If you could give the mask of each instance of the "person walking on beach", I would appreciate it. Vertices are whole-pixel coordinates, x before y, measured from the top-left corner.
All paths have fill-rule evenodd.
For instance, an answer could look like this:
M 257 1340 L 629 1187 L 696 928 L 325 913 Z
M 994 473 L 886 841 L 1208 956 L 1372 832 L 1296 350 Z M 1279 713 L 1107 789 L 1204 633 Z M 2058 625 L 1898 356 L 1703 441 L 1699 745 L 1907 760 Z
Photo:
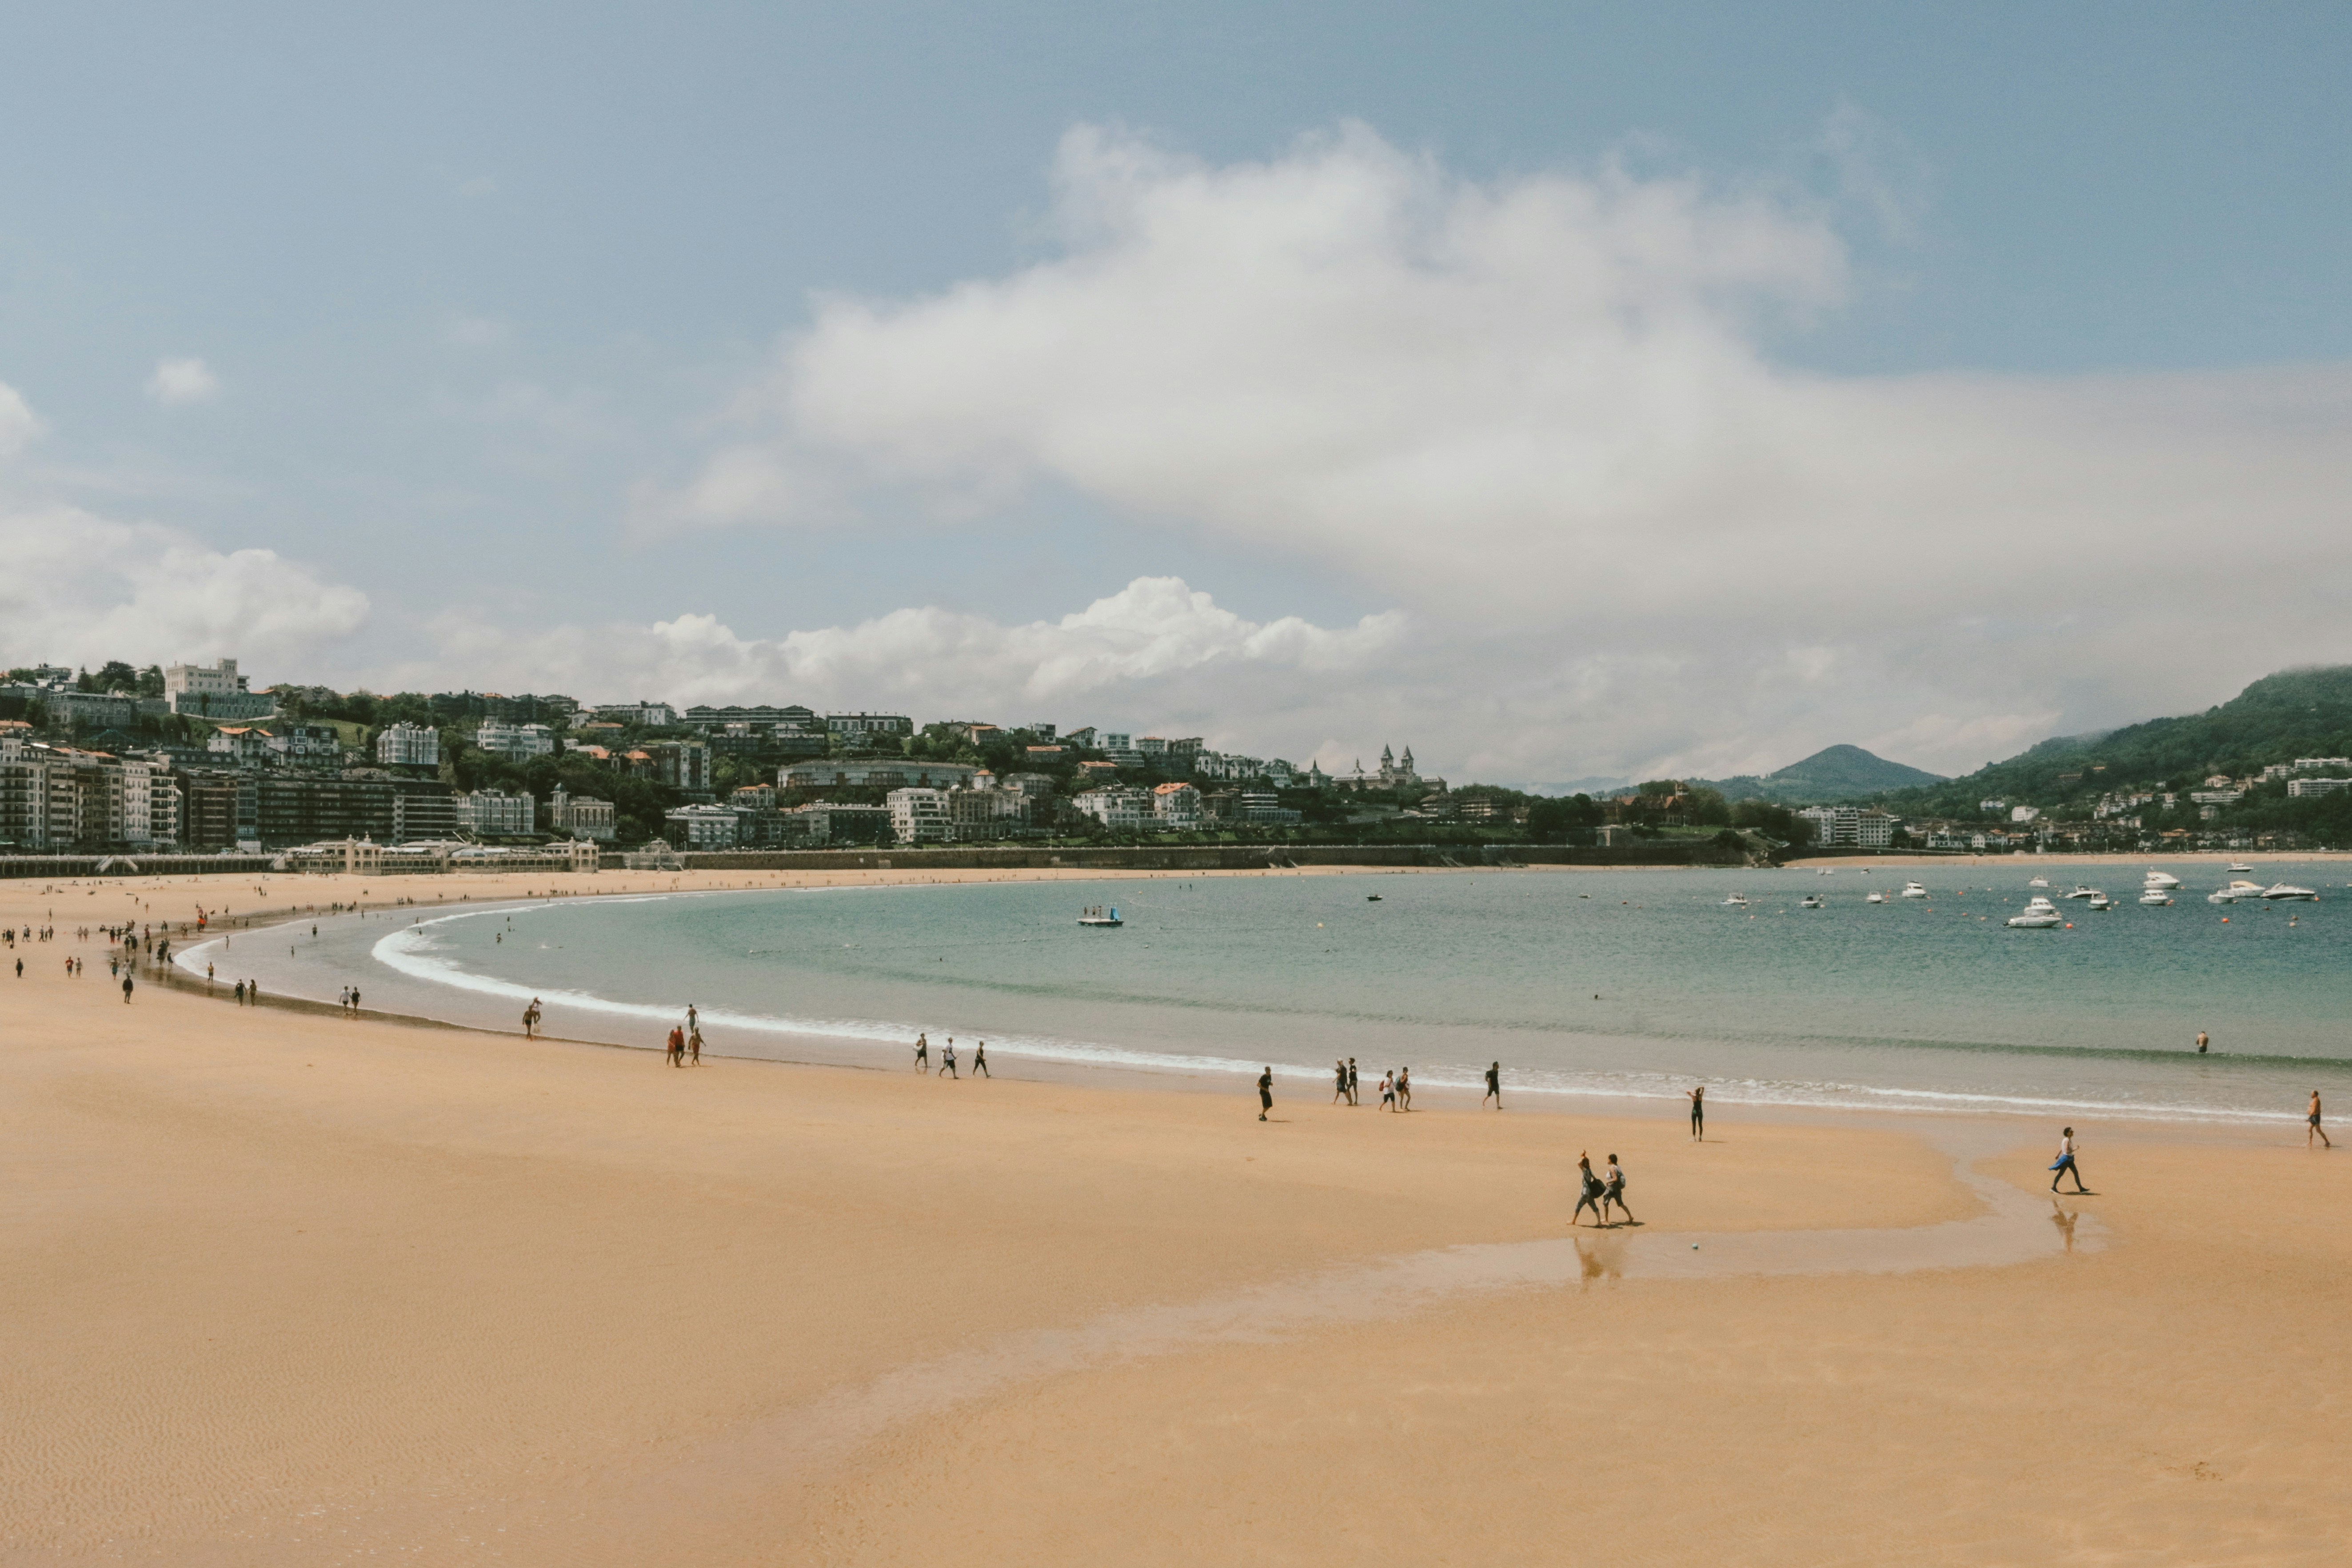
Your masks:
M 951 1037 L 947 1039 L 942 1050 L 939 1075 L 958 1078 L 956 1059 Z
M 1486 1074 L 1486 1094 L 1482 1098 L 1481 1106 L 1483 1110 L 1487 1099 L 1492 1099 L 1497 1110 L 1502 1109 L 1499 1076 L 1499 1060 L 1491 1063 Z
M 1607 1209 L 1612 1205 L 1622 1213 L 1625 1223 L 1635 1223 L 1629 1207 L 1623 1202 L 1623 1194 L 1626 1184 L 1626 1177 L 1616 1154 L 1612 1152 L 1608 1155 L 1608 1163 L 1600 1213 L 1605 1218 Z
M 666 1056 L 668 1065 L 676 1068 L 683 1066 L 684 1033 L 681 1027 L 674 1026 L 666 1039 Z
M 2058 1184 L 2064 1175 L 2071 1173 L 2075 1182 L 2077 1193 L 2086 1192 L 2078 1167 L 2074 1130 L 2069 1126 L 2063 1130 L 2056 1160 L 2051 1168 L 2054 1175 L 2050 1188 L 2053 1193 L 2059 1190 Z
M 689 1065 L 699 1066 L 699 1054 L 702 1044 L 702 1037 L 698 1026 L 689 1032 L 687 1044 Z
M 2200 1030 L 2196 1037 L 2195 1044 L 2198 1054 L 2208 1054 L 2209 1045 L 2209 1037 L 2207 1033 Z
M 1409 1075 L 1409 1068 L 1401 1067 L 1397 1071 L 1396 1081 L 1396 1097 L 1400 1112 L 1408 1112 L 1412 1110 Z
M 122 997 L 125 1005 L 131 1004 L 134 983 L 132 975 L 125 974 L 122 978 L 121 984 Z M 2316 1115 L 2316 1097 L 2315 1094 L 2315 1111 L 2313 1124 L 2315 1130 L 2317 1125 Z
M 1358 1065 L 1355 1058 L 1349 1057 L 1347 1060 L 1346 1073 L 1348 1102 L 1351 1107 L 1360 1105 Z
M 1592 1171 L 1588 1153 L 1580 1152 L 1579 1163 L 1580 1176 L 1580 1193 L 1571 1221 L 1572 1226 L 1580 1224 L 1580 1215 L 1589 1206 L 1594 1211 L 1596 1228 L 1606 1222 L 1600 1202 L 1606 1192 L 1604 1185 Z
M 540 999 L 534 996 L 522 1016 L 527 1038 L 535 1037 L 536 1029 L 542 1016 L 542 1010 Z
M 244 982 L 238 980 L 234 988 L 234 995 L 237 1005 L 243 1005 L 245 1002 L 245 986 Z
M 1391 1111 L 1395 1110 L 1395 1089 L 1394 1076 L 1392 1072 L 1384 1074 L 1381 1084 L 1381 1109 Z
M 1690 1103 L 1690 1124 L 1692 1140 L 1704 1141 L 1704 1085 L 1685 1092 Z
M 1347 1065 L 1344 1060 L 1335 1060 L 1335 1088 L 1334 1103 L 1339 1103 L 1346 1100 L 1348 1092 L 1348 1075 Z
M 2315 1135 L 2324 1147 L 2332 1149 L 2332 1142 L 2328 1138 L 2322 1124 L 2322 1104 L 2320 1092 L 2315 1087 L 2311 1094 L 2307 1116 L 2306 1149 L 2310 1146 L 2311 1139 Z M 126 982 L 126 1001 L 128 1000 Z
M 979 1042 L 975 1049 L 971 1063 L 976 1077 L 992 1077 L 988 1068 L 985 1055 L 985 1040 Z
M 919 1033 L 919 1037 L 915 1048 L 915 1064 L 919 1071 L 929 1074 L 929 1061 L 927 1033 Z
M 1267 1121 L 1273 1102 L 1272 1089 L 1273 1077 L 1270 1065 L 1264 1068 L 1256 1085 L 1261 1103 L 1261 1110 L 1258 1121 Z

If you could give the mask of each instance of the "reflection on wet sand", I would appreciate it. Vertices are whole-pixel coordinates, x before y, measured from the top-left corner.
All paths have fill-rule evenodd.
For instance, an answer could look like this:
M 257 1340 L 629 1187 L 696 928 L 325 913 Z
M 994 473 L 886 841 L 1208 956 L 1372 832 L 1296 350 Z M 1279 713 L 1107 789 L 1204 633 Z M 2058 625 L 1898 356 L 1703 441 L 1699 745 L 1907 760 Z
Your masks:
M 2015 1134 L 1999 1124 L 1954 1122 L 1921 1126 L 1926 1140 L 1953 1158 L 1956 1174 L 1985 1205 L 1975 1217 L 1916 1227 L 1732 1233 L 1591 1232 L 1561 1238 L 1443 1248 L 1321 1273 L 1196 1302 L 1123 1310 L 1070 1328 L 1013 1333 L 984 1346 L 908 1366 L 782 1417 L 747 1440 L 743 1458 L 758 1464 L 818 1450 L 840 1451 L 899 1423 L 1047 1376 L 1215 1344 L 1270 1342 L 1317 1328 L 1392 1320 L 1473 1291 L 1590 1286 L 1596 1281 L 1838 1273 L 1895 1273 L 1939 1268 L 2000 1267 L 2100 1247 L 2104 1236 L 2095 1217 L 2080 1222 L 2062 1209 L 2054 1236 L 2036 1196 L 1972 1170 L 1970 1163 L 2014 1145 Z

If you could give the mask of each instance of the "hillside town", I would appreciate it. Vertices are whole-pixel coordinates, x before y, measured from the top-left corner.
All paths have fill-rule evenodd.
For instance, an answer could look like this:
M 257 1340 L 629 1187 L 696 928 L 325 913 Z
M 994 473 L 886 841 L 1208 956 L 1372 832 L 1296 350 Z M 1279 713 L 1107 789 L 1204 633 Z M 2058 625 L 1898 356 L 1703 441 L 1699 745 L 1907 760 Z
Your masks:
M 1317 825 L 1512 820 L 1513 805 L 1419 774 L 1410 748 L 1334 776 L 1317 764 L 1219 752 L 1196 737 L 1166 737 L 1038 721 L 1013 725 L 861 710 L 820 713 L 803 705 L 682 707 L 654 699 L 586 704 L 567 697 L 463 692 L 388 698 L 288 686 L 256 691 L 232 658 L 208 664 L 108 665 L 96 675 L 49 665 L 10 670 L 0 698 L 0 848 L 261 853 L 336 844 L 369 844 L 373 854 L 460 858 L 478 847 L 557 847 L 566 855 L 651 845 L 676 852 L 1049 839 L 1121 841 L 1144 837 L 1268 836 Z
M 1015 723 L 780 705 L 684 706 L 654 699 L 584 703 L 565 696 L 464 691 L 387 696 L 283 683 L 257 691 L 233 658 L 204 665 L 17 668 L 0 681 L 0 852 L 285 853 L 369 858 L 371 868 L 459 866 L 491 854 L 503 865 L 581 866 L 604 851 L 655 855 L 982 843 L 1524 843 L 1617 848 L 1643 841 L 1713 840 L 1727 850 L 1914 851 L 1973 854 L 2292 847 L 2301 839 L 2279 809 L 2335 815 L 2351 803 L 2352 759 L 2307 755 L 2197 779 L 2107 784 L 2096 762 L 2040 780 L 2032 800 L 1991 795 L 1953 810 L 1954 782 L 1861 800 L 1733 800 L 1705 784 L 1660 779 L 1601 795 L 1556 797 L 1423 774 L 1410 745 L 1340 770 L 1214 750 L 1202 740 L 1040 721 Z

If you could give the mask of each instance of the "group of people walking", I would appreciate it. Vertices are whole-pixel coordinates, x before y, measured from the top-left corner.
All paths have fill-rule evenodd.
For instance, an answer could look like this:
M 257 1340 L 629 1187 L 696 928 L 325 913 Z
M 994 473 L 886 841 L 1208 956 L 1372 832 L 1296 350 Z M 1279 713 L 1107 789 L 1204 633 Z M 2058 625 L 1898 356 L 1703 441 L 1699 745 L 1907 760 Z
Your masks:
M 1384 1074 L 1378 1086 L 1381 1109 L 1402 1114 L 1412 1110 L 1412 1088 L 1409 1067 L 1401 1067 Z M 1360 1104 L 1359 1070 L 1355 1058 L 1335 1059 L 1333 1102 L 1354 1106 Z M 1262 1100 L 1261 1121 L 1271 1108 L 1272 1069 L 1266 1067 L 1258 1083 Z M 1499 1063 L 1487 1071 L 1488 1093 L 1500 1110 Z
M 1607 1210 L 1613 1205 L 1622 1215 L 1622 1223 L 1638 1223 L 1622 1199 L 1627 1179 L 1615 1152 L 1607 1155 L 1606 1175 L 1595 1175 L 1588 1152 L 1580 1152 L 1580 1193 L 1570 1224 L 1580 1225 L 1582 1213 L 1590 1206 L 1594 1212 L 1596 1227 L 1609 1224 Z
M 936 1068 L 932 1065 L 927 1032 L 919 1032 L 914 1049 L 914 1066 L 919 1072 L 961 1079 L 952 1036 L 945 1038 Z M 973 1077 L 992 1077 L 987 1063 L 985 1040 L 976 1044 L 970 1063 Z

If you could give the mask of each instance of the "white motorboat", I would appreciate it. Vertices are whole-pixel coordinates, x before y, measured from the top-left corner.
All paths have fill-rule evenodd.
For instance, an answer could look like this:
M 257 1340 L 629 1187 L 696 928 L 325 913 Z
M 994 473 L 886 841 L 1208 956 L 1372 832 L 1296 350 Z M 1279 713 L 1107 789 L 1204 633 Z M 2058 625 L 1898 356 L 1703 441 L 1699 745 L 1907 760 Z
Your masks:
M 1832 877 L 1836 874 L 1832 868 L 1822 868 L 1817 870 L 1817 875 L 1822 877 Z
M 2111 910 L 2115 906 L 2114 900 L 2102 891 L 2093 890 L 2086 901 L 2086 907 L 2095 910 Z
M 1916 881 L 1906 881 L 1900 896 L 1906 899 L 1925 899 L 1930 896 L 1924 885 Z
M 2146 874 L 2144 881 L 2146 888 L 2152 889 L 2174 889 L 2183 886 L 2180 879 L 2158 869 L 2151 868 Z
M 2145 889 L 2138 900 L 2142 906 L 2170 906 L 2173 900 L 2165 888 L 2152 884 Z
M 2063 897 L 2069 900 L 2087 900 L 2101 896 L 2099 890 L 2084 884 L 2078 884 L 2074 889 Z
M 2315 890 L 2284 882 L 2280 882 L 2263 891 L 2261 896 L 2267 901 L 2317 901 L 2319 896 Z
M 1722 900 L 1718 907 L 1738 908 L 1748 908 L 1748 900 L 1741 894 L 1735 892 Z
M 2035 930 L 2058 928 L 2064 923 L 2063 913 L 2045 898 L 2037 897 L 2030 900 L 2022 911 L 2004 922 L 2009 928 Z
M 1866 894 L 1865 902 L 1873 904 L 1882 904 L 1886 901 L 1886 897 L 1883 892 L 1873 889 Z
M 2266 891 L 2260 883 L 2243 879 L 2233 879 L 2227 886 L 2208 895 L 2208 902 L 2215 904 L 2233 904 L 2242 899 L 2260 899 Z
M 1802 909 L 1819 910 L 1825 907 L 1825 902 L 1820 894 L 1806 895 L 1801 900 L 1799 907 Z
M 2240 862 L 2232 863 L 2225 868 L 2228 873 L 2234 874 L 2252 874 L 2253 868 L 2250 864 Z
M 2027 885 L 2029 888 L 2041 889 L 2047 889 L 2051 885 L 2047 879 L 2042 877 L 2037 877 L 2031 879 Z
M 1078 917 L 1077 922 L 1081 927 L 1102 928 L 1117 928 L 1124 926 L 1116 907 L 1090 907 Z

